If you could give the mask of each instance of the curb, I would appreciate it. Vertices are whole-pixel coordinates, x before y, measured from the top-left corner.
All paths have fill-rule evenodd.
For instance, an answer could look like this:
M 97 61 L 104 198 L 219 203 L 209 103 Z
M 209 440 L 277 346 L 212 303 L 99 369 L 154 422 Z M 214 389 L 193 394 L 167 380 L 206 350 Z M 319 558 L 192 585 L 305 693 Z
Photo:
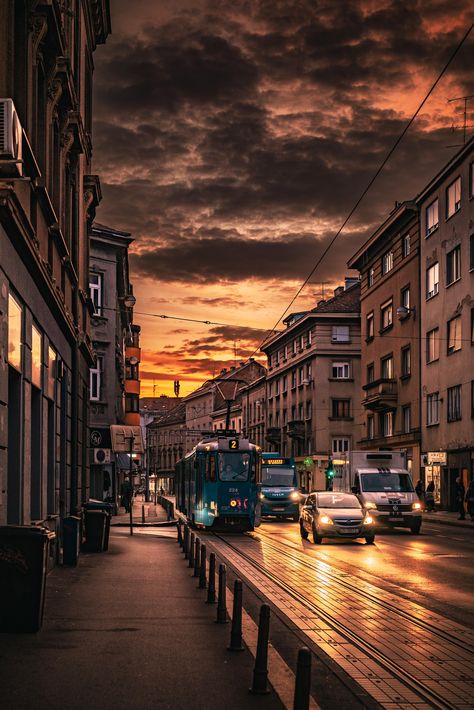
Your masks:
M 146 523 L 133 522 L 132 526 L 135 528 L 152 527 L 171 527 L 176 526 L 177 520 L 170 520 L 172 521 L 156 522 L 144 522 Z M 111 527 L 125 527 L 130 528 L 130 522 L 118 522 L 116 523 L 111 523 Z

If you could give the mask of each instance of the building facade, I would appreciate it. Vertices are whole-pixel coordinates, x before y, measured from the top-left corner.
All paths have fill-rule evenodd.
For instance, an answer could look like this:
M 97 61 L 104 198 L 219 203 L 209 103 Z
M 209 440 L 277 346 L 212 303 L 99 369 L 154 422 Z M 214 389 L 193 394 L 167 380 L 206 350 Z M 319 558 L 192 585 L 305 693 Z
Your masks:
M 421 422 L 420 399 L 420 247 L 418 209 L 414 202 L 405 202 L 397 205 L 387 219 L 348 262 L 348 267 L 360 271 L 361 289 L 361 321 L 362 325 L 361 356 L 363 366 L 361 374 L 362 387 L 361 394 L 362 406 L 359 415 L 359 434 L 358 447 L 367 450 L 391 449 L 405 452 L 408 467 L 415 481 L 420 477 L 420 458 Z
M 264 450 L 267 444 L 265 437 L 266 392 L 266 375 L 263 375 L 246 386 L 241 390 L 242 402 L 242 426 L 244 436 Z
M 147 451 L 148 471 L 151 492 L 158 491 L 162 488 L 167 493 L 174 493 L 174 471 L 176 463 L 187 451 L 188 432 L 186 430 L 186 406 L 182 400 L 170 411 L 161 415 L 147 425 L 146 439 L 147 443 Z
M 111 451 L 110 425 L 125 423 L 125 389 L 126 377 L 134 376 L 138 379 L 138 364 L 132 367 L 125 357 L 125 343 L 131 332 L 134 299 L 129 278 L 128 249 L 133 240 L 129 233 L 110 228 L 96 222 L 92 227 L 90 235 L 90 259 L 89 288 L 93 311 L 91 318 L 91 335 L 96 355 L 96 361 L 89 373 L 90 425 L 90 448 L 91 464 L 90 487 L 91 497 L 102 500 L 107 498 L 117 502 L 120 489 L 118 478 L 118 456 Z
M 348 278 L 345 285 L 335 289 L 333 298 L 321 302 L 312 310 L 291 314 L 285 320 L 286 330 L 278 333 L 262 347 L 268 359 L 268 368 L 266 394 L 266 439 L 271 450 L 280 452 L 284 456 L 295 456 L 302 487 L 306 490 L 325 489 L 325 473 L 329 460 L 338 460 L 352 448 L 357 438 L 356 421 L 360 398 L 360 286 L 358 280 Z
M 436 495 L 441 507 L 454 510 L 456 506 L 454 491 L 456 478 L 460 476 L 466 484 L 474 475 L 474 293 L 474 139 L 471 139 L 447 164 L 419 195 L 417 201 L 420 212 L 420 260 L 422 299 L 421 319 L 422 351 L 421 387 L 422 395 L 422 434 L 425 483 L 434 479 Z
M 0 120 L 3 127 L 0 149 L 0 309 L 3 327 L 0 345 L 0 523 L 27 524 L 44 521 L 59 532 L 62 517 L 76 511 L 89 495 L 88 407 L 89 369 L 96 362 L 90 337 L 89 264 L 88 231 L 100 199 L 99 178 L 91 173 L 92 75 L 92 56 L 97 44 L 105 42 L 111 27 L 108 0 L 35 2 L 0 0 Z

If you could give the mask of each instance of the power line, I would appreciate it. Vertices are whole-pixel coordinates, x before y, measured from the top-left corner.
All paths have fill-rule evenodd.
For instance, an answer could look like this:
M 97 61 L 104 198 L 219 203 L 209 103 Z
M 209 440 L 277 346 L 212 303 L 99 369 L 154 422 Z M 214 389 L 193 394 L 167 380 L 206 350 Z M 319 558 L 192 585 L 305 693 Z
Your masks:
M 433 84 L 419 105 L 415 112 L 402 131 L 363 191 L 337 231 L 323 251 L 308 275 L 282 314 L 276 322 L 272 330 L 269 330 L 267 335 L 254 352 L 252 356 L 258 352 L 271 334 L 277 327 L 305 287 L 351 218 L 393 154 L 428 99 L 445 73 L 458 52 L 474 27 L 474 23 L 472 23 L 454 50 Z

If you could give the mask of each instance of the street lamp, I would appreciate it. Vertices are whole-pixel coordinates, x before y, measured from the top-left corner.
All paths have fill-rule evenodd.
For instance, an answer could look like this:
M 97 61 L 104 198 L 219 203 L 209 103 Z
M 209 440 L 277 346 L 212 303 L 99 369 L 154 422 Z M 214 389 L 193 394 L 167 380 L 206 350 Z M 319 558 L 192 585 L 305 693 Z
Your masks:
M 121 301 L 122 299 L 123 305 L 127 308 L 132 308 L 134 307 L 136 303 L 136 298 L 132 295 L 134 294 L 129 294 L 120 299 Z

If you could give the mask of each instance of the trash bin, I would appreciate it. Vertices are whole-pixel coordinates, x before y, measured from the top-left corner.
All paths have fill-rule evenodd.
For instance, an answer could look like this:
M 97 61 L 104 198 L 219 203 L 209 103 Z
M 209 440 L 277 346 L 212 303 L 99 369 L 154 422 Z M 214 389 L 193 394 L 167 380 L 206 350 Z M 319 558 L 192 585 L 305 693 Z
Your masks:
M 63 565 L 77 566 L 80 547 L 80 538 L 81 518 L 76 516 L 69 516 L 63 519 Z
M 104 538 L 103 551 L 107 551 L 108 549 L 110 530 L 110 525 L 111 519 L 114 509 L 114 504 L 103 501 L 93 499 L 89 499 L 88 503 L 85 503 L 83 507 L 85 512 L 93 510 L 97 510 L 106 513 L 107 515 L 105 523 L 105 533 Z M 87 526 L 86 528 L 86 543 L 87 541 Z
M 84 510 L 85 538 L 85 546 L 87 551 L 92 552 L 103 552 L 105 548 L 105 537 L 108 514 L 102 510 L 92 510 Z
M 36 632 L 41 628 L 43 617 L 49 545 L 56 537 L 55 533 L 42 526 L 15 526 L 0 526 L 0 631 L 17 633 L 24 632 Z

